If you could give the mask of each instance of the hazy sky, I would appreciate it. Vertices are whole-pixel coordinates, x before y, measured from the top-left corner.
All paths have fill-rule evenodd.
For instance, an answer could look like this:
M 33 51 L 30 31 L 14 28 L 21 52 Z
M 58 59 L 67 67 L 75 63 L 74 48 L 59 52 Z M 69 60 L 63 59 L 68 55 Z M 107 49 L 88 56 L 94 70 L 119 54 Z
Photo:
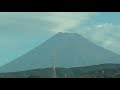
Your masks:
M 44 42 L 44 41 L 48 39 L 55 34 L 59 32 L 68 32 L 79 33 L 85 37 L 99 45 L 116 53 L 120 54 L 120 13 L 118 12 L 93 12 L 95 13 L 89 12 L 0 12 L 0 66 L 5 64 L 24 54 L 30 50 Z

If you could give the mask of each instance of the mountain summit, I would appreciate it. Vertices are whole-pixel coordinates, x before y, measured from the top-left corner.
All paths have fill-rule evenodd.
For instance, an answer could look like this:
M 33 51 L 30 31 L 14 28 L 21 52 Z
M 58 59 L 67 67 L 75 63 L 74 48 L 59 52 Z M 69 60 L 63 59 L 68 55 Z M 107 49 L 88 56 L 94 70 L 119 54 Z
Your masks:
M 99 46 L 98 46 L 92 42 L 88 40 L 79 34 L 73 33 L 63 33 L 61 32 L 57 34 L 49 39 L 45 42 L 39 46 L 30 51 L 24 55 L 9 63 L 5 65 L 0 68 L 0 72 L 12 72 L 28 70 L 33 69 L 44 68 L 51 67 L 51 62 L 52 64 L 51 57 L 51 56 L 55 54 L 56 61 L 56 67 L 68 67 L 66 68 L 72 67 L 76 67 L 85 66 L 101 64 L 106 63 L 120 63 L 120 56 L 114 53 Z

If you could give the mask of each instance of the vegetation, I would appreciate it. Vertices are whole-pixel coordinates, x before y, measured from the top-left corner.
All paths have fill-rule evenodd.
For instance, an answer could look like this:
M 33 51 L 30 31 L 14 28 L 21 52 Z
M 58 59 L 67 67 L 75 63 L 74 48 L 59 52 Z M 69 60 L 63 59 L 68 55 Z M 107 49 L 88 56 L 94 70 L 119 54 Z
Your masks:
M 97 65 L 84 67 L 80 67 L 68 68 L 56 68 L 57 79 L 58 78 L 120 78 L 120 64 L 100 64 L 102 65 Z M 51 68 L 47 68 L 45 69 L 41 69 L 31 70 L 18 72 L 8 73 L 1 73 L 0 76 L 2 78 L 51 78 L 52 74 L 52 70 Z

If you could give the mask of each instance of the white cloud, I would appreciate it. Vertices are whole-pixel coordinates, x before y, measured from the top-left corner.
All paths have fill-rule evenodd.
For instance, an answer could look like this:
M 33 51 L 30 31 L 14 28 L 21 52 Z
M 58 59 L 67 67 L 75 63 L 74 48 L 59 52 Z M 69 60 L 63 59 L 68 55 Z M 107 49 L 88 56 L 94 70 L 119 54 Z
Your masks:
M 1 12 L 0 15 L 0 25 L 2 25 L 2 27 L 6 25 L 9 26 L 9 30 L 11 30 L 15 28 L 15 29 L 18 29 L 22 27 L 21 31 L 26 31 L 28 29 L 28 31 L 33 31 L 37 28 L 39 28 L 39 30 L 35 30 L 38 32 L 47 27 L 48 27 L 48 29 L 46 29 L 46 31 L 49 30 L 47 31 L 58 32 L 62 32 L 69 31 L 70 29 L 75 27 L 81 23 L 82 23 L 90 18 L 91 16 L 96 15 L 99 13 L 91 12 L 33 12 L 35 13 L 29 12 Z M 39 27 L 33 26 L 35 24 L 39 25 Z M 51 28 L 50 29 L 49 27 L 50 24 L 53 27 Z M 31 27 L 33 28 L 31 29 L 27 28 L 28 26 Z M 43 25 L 42 23 L 46 23 L 46 26 L 45 24 Z M 42 29 L 40 29 L 41 27 L 42 25 Z M 14 26 L 17 25 L 17 27 Z M 1 28 L 0 30 L 1 32 Z M 15 32 L 15 30 L 13 31 Z M 16 30 L 17 31 L 19 30 Z
M 91 16 L 96 15 L 96 13 L 86 12 L 33 12 L 35 13 L 29 12 L 1 12 L 0 15 L 0 35 L 3 35 L 5 38 L 1 38 L 1 36 L 0 36 L 1 40 L 1 44 L 4 43 L 4 44 L 8 42 L 8 43 L 12 42 L 14 36 L 16 38 L 16 42 L 18 41 L 17 38 L 25 38 L 29 36 L 30 37 L 35 37 L 39 35 L 42 39 L 42 36 L 46 37 L 48 34 L 52 33 L 54 34 L 58 32 L 69 32 L 71 28 L 72 29 L 78 26 L 82 23 L 89 19 Z M 6 41 L 6 37 L 10 39 Z
M 53 29 L 51 29 L 51 31 L 56 32 L 69 32 L 69 30 L 79 25 L 90 18 L 91 16 L 96 14 L 97 13 L 93 13 L 79 12 L 51 12 L 53 13 L 49 13 L 49 15 L 42 18 L 44 20 L 48 21 L 52 23 L 55 23 L 56 27 L 55 25 Z
M 87 38 L 99 45 L 104 47 L 105 48 L 106 48 L 116 53 L 119 53 L 120 55 L 120 40 L 119 42 L 120 36 L 120 24 L 105 23 L 101 24 L 97 24 L 92 26 L 88 28 L 85 28 L 79 32 Z
M 113 41 L 109 40 L 107 40 L 103 42 L 103 44 L 106 48 L 107 47 L 113 44 Z
M 12 43 L 10 39 L 9 41 L 9 39 L 4 37 L 5 38 L 0 38 L 0 46 L 3 45 L 10 45 Z

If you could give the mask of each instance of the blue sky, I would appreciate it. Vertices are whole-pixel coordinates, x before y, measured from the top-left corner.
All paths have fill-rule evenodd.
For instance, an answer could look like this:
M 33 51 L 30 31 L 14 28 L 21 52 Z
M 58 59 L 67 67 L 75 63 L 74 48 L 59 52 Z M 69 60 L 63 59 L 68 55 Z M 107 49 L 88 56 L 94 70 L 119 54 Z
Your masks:
M 0 12 L 0 66 L 5 64 L 24 54 L 35 47 L 39 45 L 48 39 L 55 34 L 59 32 L 69 32 L 78 33 L 82 35 L 95 43 L 103 47 L 116 53 L 120 54 L 120 13 L 118 12 Z

